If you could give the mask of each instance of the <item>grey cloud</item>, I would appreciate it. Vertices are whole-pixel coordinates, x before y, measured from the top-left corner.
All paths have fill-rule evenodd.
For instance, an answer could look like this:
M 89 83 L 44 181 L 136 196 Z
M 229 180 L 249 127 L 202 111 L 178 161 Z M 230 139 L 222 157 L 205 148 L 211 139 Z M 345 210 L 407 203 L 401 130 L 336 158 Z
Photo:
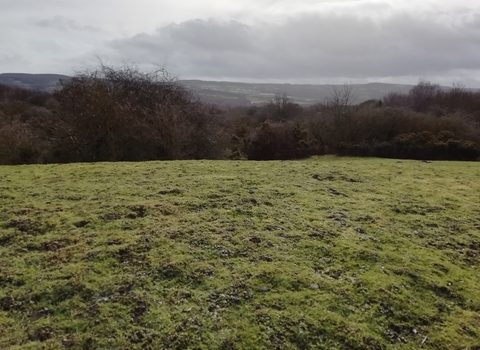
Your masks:
M 110 46 L 120 51 L 140 50 L 148 54 L 158 55 L 160 53 L 168 51 L 177 54 L 191 52 L 195 52 L 196 54 L 236 52 L 243 53 L 254 51 L 255 37 L 251 31 L 251 27 L 236 21 L 231 21 L 203 20 L 197 19 L 184 22 L 180 24 L 171 24 L 161 28 L 157 29 L 156 33 L 152 34 L 140 33 L 128 39 L 114 40 L 110 42 Z
M 101 32 L 101 29 L 97 27 L 89 25 L 83 25 L 79 24 L 74 20 L 61 16 L 55 16 L 55 18 L 38 20 L 34 21 L 34 24 L 40 27 L 47 28 L 51 28 L 61 30 L 70 30 L 75 31 L 88 32 L 92 33 Z
M 19 54 L 1 54 L 0 57 L 0 66 L 5 65 L 15 65 L 26 64 L 30 63 L 25 57 Z
M 211 19 L 209 20 L 201 20 L 197 19 L 184 22 L 180 24 L 174 24 L 170 25 L 165 28 L 158 30 L 159 35 L 165 35 L 175 42 L 182 42 L 189 45 L 198 47 L 203 50 L 226 51 L 241 51 L 243 52 L 252 50 L 253 38 L 249 26 L 236 21 L 223 22 Z
M 357 17 L 353 15 L 324 15 L 316 14 L 290 17 L 280 24 L 258 23 L 251 25 L 234 21 L 203 20 L 199 19 L 165 26 L 151 34 L 143 33 L 129 38 L 110 41 L 109 46 L 125 59 L 131 59 L 140 64 L 156 62 L 168 58 L 168 69 L 189 77 L 199 76 L 262 79 L 274 78 L 279 79 L 338 77 L 365 78 L 379 77 L 444 75 L 455 70 L 480 70 L 480 28 L 479 13 L 472 19 L 453 25 L 426 18 L 419 19 L 407 14 L 396 14 L 380 20 Z

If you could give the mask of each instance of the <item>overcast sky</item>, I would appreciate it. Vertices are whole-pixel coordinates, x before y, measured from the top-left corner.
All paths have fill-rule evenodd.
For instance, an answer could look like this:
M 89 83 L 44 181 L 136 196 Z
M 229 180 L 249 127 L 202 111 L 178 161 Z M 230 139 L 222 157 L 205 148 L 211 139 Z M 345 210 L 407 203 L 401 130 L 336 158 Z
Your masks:
M 147 70 L 157 65 L 162 66 L 181 79 L 225 80 L 255 82 L 325 83 L 354 83 L 373 82 L 415 83 L 422 79 L 447 85 L 458 83 L 471 87 L 480 87 L 480 0 L 474 0 L 268 0 L 174 0 L 0 0 L 0 72 L 55 73 L 71 75 L 76 71 L 95 67 L 99 58 L 113 65 L 125 62 L 138 64 L 140 68 Z

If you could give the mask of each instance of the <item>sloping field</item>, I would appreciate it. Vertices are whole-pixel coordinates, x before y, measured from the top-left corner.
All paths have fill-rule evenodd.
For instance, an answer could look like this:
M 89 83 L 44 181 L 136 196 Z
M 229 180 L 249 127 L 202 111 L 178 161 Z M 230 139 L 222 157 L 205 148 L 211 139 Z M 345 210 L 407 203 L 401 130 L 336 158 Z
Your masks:
M 0 349 L 420 349 L 480 349 L 480 163 L 402 161 L 321 157 L 298 162 L 194 161 L 52 165 L 0 167 Z

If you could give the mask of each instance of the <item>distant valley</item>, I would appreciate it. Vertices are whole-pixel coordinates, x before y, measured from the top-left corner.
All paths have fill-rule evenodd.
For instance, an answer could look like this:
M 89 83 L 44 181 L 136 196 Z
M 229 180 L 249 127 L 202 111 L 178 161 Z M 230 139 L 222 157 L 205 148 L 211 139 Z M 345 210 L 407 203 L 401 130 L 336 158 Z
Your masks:
M 339 85 L 284 84 L 247 83 L 193 80 L 181 80 L 180 82 L 196 93 L 204 101 L 226 106 L 246 106 L 254 104 L 263 104 L 272 101 L 276 95 L 282 96 L 286 94 L 294 102 L 305 106 L 325 101 Z M 59 80 L 67 80 L 71 77 L 64 75 L 48 74 L 2 73 L 0 77 L 0 84 L 49 92 L 53 92 L 59 85 Z M 378 83 L 354 84 L 356 103 L 360 103 L 372 99 L 380 99 L 391 92 L 402 93 L 408 93 L 412 85 Z
M 22 88 L 42 91 L 47 92 L 53 92 L 55 88 L 59 86 L 61 80 L 67 80 L 71 78 L 65 75 L 53 74 L 38 74 L 16 73 L 0 73 L 0 84 L 12 86 L 16 86 Z
M 232 82 L 223 82 L 192 80 L 184 80 L 182 83 L 198 94 L 203 100 L 224 105 L 246 105 L 267 103 L 273 100 L 276 95 L 283 96 L 285 93 L 292 101 L 301 105 L 311 105 L 316 103 L 323 102 L 331 96 L 334 89 L 342 86 L 336 85 L 287 84 L 244 83 Z M 391 92 L 404 93 L 408 93 L 413 85 L 383 84 L 385 83 L 370 83 L 368 84 L 360 84 L 354 85 L 355 102 L 360 103 L 372 99 L 380 99 Z

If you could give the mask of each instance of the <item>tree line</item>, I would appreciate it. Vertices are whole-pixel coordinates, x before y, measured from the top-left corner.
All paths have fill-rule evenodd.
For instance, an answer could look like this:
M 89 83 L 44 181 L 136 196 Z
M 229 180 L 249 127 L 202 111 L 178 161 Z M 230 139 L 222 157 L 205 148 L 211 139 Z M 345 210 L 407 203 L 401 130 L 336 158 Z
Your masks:
M 203 102 L 163 69 L 146 73 L 139 71 L 134 65 L 115 68 L 100 64 L 99 69 L 77 73 L 71 80 L 61 82 L 61 86 L 52 94 L 0 85 L 0 164 L 62 163 L 75 162 L 168 160 L 181 159 L 246 159 L 257 160 L 298 159 L 314 155 L 331 154 L 350 156 L 448 160 L 478 160 L 480 152 L 480 93 L 456 86 L 446 90 L 428 82 L 421 82 L 412 88 L 409 94 L 389 94 L 381 100 L 372 100 L 356 105 L 354 87 L 348 85 L 335 89 L 328 101 L 304 108 L 285 96 L 278 96 L 268 104 L 248 107 L 223 107 Z

